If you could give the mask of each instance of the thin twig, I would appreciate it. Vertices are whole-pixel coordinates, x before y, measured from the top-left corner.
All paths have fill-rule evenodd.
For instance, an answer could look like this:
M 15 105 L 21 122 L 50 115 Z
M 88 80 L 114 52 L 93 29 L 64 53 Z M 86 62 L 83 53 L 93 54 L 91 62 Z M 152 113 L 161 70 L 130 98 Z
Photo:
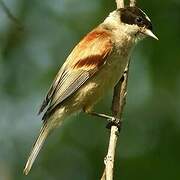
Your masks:
M 113 172 L 114 166 L 115 152 L 116 148 L 115 148 L 117 143 L 118 135 L 117 136 L 118 132 L 118 127 L 116 126 L 112 126 L 111 129 L 111 133 L 109 142 L 109 146 L 107 155 L 105 159 L 106 170 L 105 171 L 106 177 L 105 175 L 106 179 L 107 180 L 113 180 Z
M 114 94 L 112 104 L 112 110 L 113 116 L 121 119 L 122 115 L 126 100 L 127 90 L 128 75 L 129 69 L 129 61 L 123 76 L 117 84 L 114 89 Z M 115 154 L 116 147 L 119 131 L 117 126 L 112 126 L 111 129 L 110 138 L 109 143 L 108 152 L 105 159 L 105 169 L 101 178 L 101 180 L 113 180 L 113 173 Z M 122 123 L 121 121 L 120 123 Z
M 116 0 L 117 9 L 125 7 L 124 6 L 124 0 Z
M 106 180 L 106 172 L 104 168 L 103 174 L 100 180 Z
M 129 61 L 123 76 L 119 81 L 115 87 L 114 90 L 114 92 L 112 104 L 112 112 L 113 116 L 121 119 L 124 106 L 126 101 L 127 87 L 128 76 L 129 66 Z M 113 171 L 114 165 L 115 153 L 118 136 L 120 129 L 119 130 L 117 126 L 112 126 L 111 129 L 110 138 L 109 143 L 108 152 L 104 161 L 105 161 L 105 167 L 101 180 L 113 180 Z M 123 8 L 124 6 L 124 0 L 116 0 L 117 8 Z M 119 123 L 121 123 L 120 121 Z
M 131 7 L 136 6 L 136 0 L 130 0 L 130 3 L 129 4 Z
M 121 120 L 122 116 L 126 101 L 127 89 L 128 77 L 130 60 L 127 64 L 123 77 L 121 78 L 115 87 L 114 90 L 112 105 L 112 112 L 113 116 L 120 119 L 120 126 L 122 125 L 122 121 Z M 119 132 L 120 134 L 120 129 L 118 129 L 118 127 L 114 125 L 114 126 L 111 127 L 111 130 L 109 143 L 108 152 L 106 156 L 104 161 L 105 165 L 105 167 L 101 180 L 113 180 L 113 172 L 115 156 L 115 152 L 118 138 Z M 116 0 L 117 8 L 123 8 L 124 6 L 124 0 Z M 136 0 L 130 0 L 129 6 L 135 6 L 136 4 Z
M 6 5 L 3 1 L 4 0 L 0 0 L 0 4 L 8 18 L 13 22 L 14 22 L 14 23 L 17 27 L 19 30 L 23 30 L 24 29 L 22 25 L 18 19 L 14 16 Z

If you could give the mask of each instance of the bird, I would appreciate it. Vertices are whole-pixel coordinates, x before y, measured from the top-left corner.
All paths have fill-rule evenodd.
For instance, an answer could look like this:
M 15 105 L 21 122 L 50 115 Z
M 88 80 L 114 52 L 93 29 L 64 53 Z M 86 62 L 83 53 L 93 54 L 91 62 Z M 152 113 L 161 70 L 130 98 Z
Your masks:
M 62 122 L 72 114 L 82 111 L 88 114 L 104 117 L 113 118 L 113 117 L 94 112 L 93 109 L 96 103 L 104 97 L 108 91 L 112 90 L 122 76 L 134 48 L 139 41 L 147 37 L 151 37 L 157 40 L 159 39 L 154 34 L 152 30 L 152 24 L 150 19 L 143 10 L 137 7 L 125 6 L 124 8 L 120 8 L 113 11 L 104 19 L 105 20 L 87 34 L 74 48 L 67 58 L 55 77 L 54 81 L 52 83 L 40 108 L 39 113 L 45 112 L 42 118 L 42 126 L 39 134 L 32 148 L 24 169 L 24 175 L 28 174 L 37 156 L 49 134 L 55 129 L 61 126 Z

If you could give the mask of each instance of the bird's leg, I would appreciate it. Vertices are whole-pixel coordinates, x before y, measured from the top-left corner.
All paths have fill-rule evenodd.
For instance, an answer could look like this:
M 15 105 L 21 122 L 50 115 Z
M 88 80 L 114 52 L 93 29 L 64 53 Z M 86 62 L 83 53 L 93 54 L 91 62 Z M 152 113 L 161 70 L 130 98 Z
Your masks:
M 120 119 L 115 117 L 100 113 L 92 112 L 87 112 L 88 114 L 94 116 L 103 118 L 107 120 L 108 122 L 107 126 L 105 126 L 109 129 L 114 125 L 118 127 L 119 131 L 120 131 L 121 126 L 122 122 Z

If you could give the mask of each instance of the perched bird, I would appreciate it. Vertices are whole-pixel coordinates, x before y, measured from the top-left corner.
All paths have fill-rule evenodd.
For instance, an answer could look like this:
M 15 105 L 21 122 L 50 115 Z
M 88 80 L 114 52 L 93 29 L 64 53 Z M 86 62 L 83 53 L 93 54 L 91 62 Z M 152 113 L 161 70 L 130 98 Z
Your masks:
M 152 32 L 152 25 L 150 20 L 146 14 L 140 9 L 136 7 L 128 7 L 118 9 L 110 13 L 106 19 L 99 25 L 89 33 L 76 45 L 60 69 L 55 78 L 43 102 L 39 112 L 40 114 L 47 106 L 47 109 L 43 117 L 43 124 L 40 130 L 40 133 L 32 149 L 25 167 L 24 172 L 27 176 L 33 164 L 49 133 L 54 129 L 60 126 L 65 118 L 74 113 L 82 110 L 87 113 L 100 116 L 104 115 L 93 112 L 92 111 L 93 106 L 110 90 L 112 90 L 123 74 L 124 70 L 131 55 L 131 53 L 136 43 L 140 40 L 148 36 L 158 39 Z

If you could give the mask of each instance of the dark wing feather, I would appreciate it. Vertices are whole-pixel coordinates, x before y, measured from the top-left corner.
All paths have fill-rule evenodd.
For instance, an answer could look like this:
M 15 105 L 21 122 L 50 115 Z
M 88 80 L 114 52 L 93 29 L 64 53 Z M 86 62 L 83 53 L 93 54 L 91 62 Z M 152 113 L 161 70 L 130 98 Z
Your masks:
M 57 74 L 53 82 L 50 87 L 46 96 L 43 102 L 40 107 L 38 114 L 41 114 L 45 108 L 46 108 L 50 101 L 52 96 L 53 96 L 54 92 L 55 91 L 58 84 L 65 74 L 63 72 L 63 66 Z
M 89 73 L 81 70 L 79 70 L 79 71 L 71 73 L 67 73 L 64 80 L 65 83 L 59 84 L 56 90 L 53 98 L 50 104 L 49 110 L 53 109 L 55 106 L 62 102 L 77 90 L 81 85 L 85 83 L 88 78 L 89 80 Z
M 111 53 L 112 49 L 112 44 L 111 40 L 110 33 L 108 30 L 100 29 L 99 31 L 95 30 L 91 32 L 77 45 L 69 56 L 58 74 L 55 79 L 50 89 L 40 110 L 40 113 L 47 106 L 50 101 L 49 107 L 46 113 L 45 114 L 44 119 L 54 108 L 65 100 L 75 92 L 91 77 L 93 76 L 106 61 L 106 59 L 107 55 Z

